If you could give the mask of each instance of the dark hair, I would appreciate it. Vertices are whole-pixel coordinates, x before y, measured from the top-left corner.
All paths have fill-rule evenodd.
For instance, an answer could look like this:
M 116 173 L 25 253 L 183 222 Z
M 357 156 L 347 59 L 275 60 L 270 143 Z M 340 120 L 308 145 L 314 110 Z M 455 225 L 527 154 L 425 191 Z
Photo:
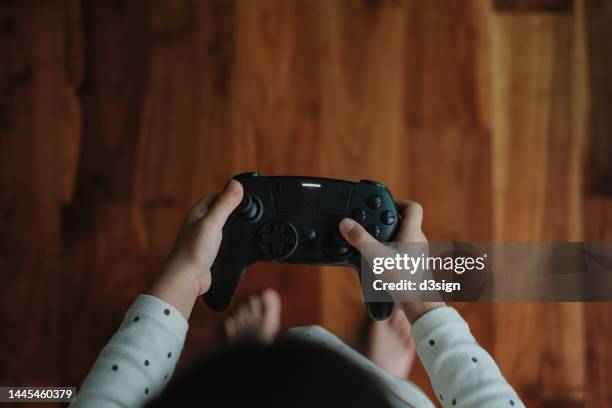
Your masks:
M 169 385 L 163 393 L 150 403 L 147 407 L 186 406 L 221 406 L 309 407 L 370 407 L 383 408 L 391 406 L 378 378 L 337 352 L 311 341 L 287 337 L 269 345 L 246 343 L 230 347 L 214 353 L 206 357 L 175 382 Z

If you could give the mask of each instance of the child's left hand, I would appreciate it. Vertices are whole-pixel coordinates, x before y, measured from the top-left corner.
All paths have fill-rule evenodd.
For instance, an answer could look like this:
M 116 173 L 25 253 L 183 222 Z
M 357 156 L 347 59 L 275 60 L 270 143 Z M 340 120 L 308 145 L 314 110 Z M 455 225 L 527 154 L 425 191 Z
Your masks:
M 241 201 L 243 194 L 243 188 L 239 182 L 232 179 L 220 194 L 209 195 L 200 200 L 189 212 L 176 240 L 174 247 L 162 270 L 161 275 L 151 288 L 149 293 L 167 302 L 176 308 L 188 319 L 197 297 L 207 292 L 211 284 L 211 274 L 210 269 L 216 257 L 222 239 L 222 229 L 228 217 Z

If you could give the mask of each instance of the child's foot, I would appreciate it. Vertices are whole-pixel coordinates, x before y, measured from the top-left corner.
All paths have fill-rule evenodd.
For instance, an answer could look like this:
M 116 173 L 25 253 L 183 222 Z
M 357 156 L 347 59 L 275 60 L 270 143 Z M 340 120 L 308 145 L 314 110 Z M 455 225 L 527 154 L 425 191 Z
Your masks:
M 416 353 L 415 345 L 410 333 L 411 326 L 405 316 L 402 310 L 396 307 L 391 317 L 385 321 L 379 322 L 372 322 L 368 335 L 366 345 L 366 356 L 376 364 L 388 372 L 398 377 L 405 378 L 409 375 Z
M 254 340 L 266 343 L 272 342 L 278 333 L 280 328 L 281 302 L 279 295 L 274 289 L 268 289 L 260 293 L 251 295 L 234 309 L 230 317 L 226 318 L 224 322 L 225 334 L 230 341 Z

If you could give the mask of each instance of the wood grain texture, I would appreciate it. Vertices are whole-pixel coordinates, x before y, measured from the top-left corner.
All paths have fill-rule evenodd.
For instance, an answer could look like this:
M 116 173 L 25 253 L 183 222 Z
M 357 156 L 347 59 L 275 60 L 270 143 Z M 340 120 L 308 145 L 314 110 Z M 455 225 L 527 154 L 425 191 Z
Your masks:
M 612 150 L 610 35 L 612 2 L 608 0 L 320 0 L 245 0 L 227 1 L 167 0 L 38 0 L 0 2 L 0 276 L 4 283 L 3 309 L 14 311 L 0 318 L 0 384 L 79 384 L 100 349 L 119 324 L 127 306 L 155 275 L 173 243 L 186 209 L 207 192 L 220 190 L 230 175 L 257 169 L 264 174 L 299 174 L 352 179 L 379 179 L 397 196 L 418 201 L 425 206 L 424 229 L 431 241 L 529 241 L 610 240 L 610 177 Z M 529 406 L 611 406 L 610 304 L 522 304 L 454 303 L 481 342 Z M 367 320 L 356 273 L 350 269 L 261 264 L 248 269 L 235 300 L 264 287 L 278 288 L 283 300 L 283 327 L 319 323 L 353 345 L 359 345 Z M 180 369 L 221 342 L 220 316 L 197 302 Z M 422 367 L 417 365 L 410 378 L 434 397 Z
M 143 210 L 137 205 L 110 204 L 91 207 L 79 205 L 65 207 L 63 217 L 64 226 L 63 231 L 64 251 L 61 295 L 62 339 L 59 358 L 63 381 L 68 384 L 80 384 L 103 346 L 108 340 L 108 334 L 117 329 L 126 310 L 136 297 L 146 289 L 158 268 L 152 260 L 150 249 L 151 245 Z M 73 358 L 76 352 L 80 358 Z
M 0 54 L 3 62 L 0 66 L 0 184 L 0 274 L 3 284 L 3 295 L 0 305 L 4 311 L 0 320 L 3 334 L 0 338 L 0 384 L 58 384 L 57 352 L 60 339 L 58 311 L 60 236 L 60 221 L 59 204 L 62 197 L 62 188 L 65 105 L 63 95 L 64 76 L 64 39 L 65 9 L 50 2 L 25 3 L 5 2 L 0 5 L 0 20 L 2 27 L 0 34 Z
M 318 59 L 316 13 L 317 8 L 306 1 L 265 0 L 256 2 L 242 1 L 236 3 L 234 32 L 235 44 L 235 65 L 231 85 L 231 122 L 229 135 L 230 145 L 227 153 L 234 173 L 258 169 L 263 175 L 308 175 L 317 174 L 317 155 L 320 137 L 318 131 L 318 113 L 319 89 L 311 85 L 318 81 Z M 284 328 L 296 321 L 309 325 L 319 318 L 320 305 L 315 294 L 319 292 L 319 268 L 306 266 L 298 268 L 284 264 L 259 263 L 249 268 L 236 296 L 237 300 L 252 292 L 268 286 L 279 289 L 284 307 L 282 322 Z
M 83 135 L 74 200 L 94 202 L 128 202 L 135 198 L 135 166 L 142 135 L 141 127 L 144 102 L 144 94 L 150 62 L 150 52 L 149 17 L 151 10 L 146 1 L 132 0 L 124 2 L 91 1 L 84 4 L 83 13 L 84 33 L 88 50 L 85 57 L 85 74 L 82 88 L 83 108 Z
M 402 174 L 407 174 L 410 170 L 399 155 L 389 155 L 388 151 L 398 151 L 405 142 L 402 114 L 403 100 L 403 65 L 406 11 L 404 3 L 391 1 L 371 2 L 353 2 L 331 1 L 320 3 L 320 40 L 323 54 L 321 58 L 321 129 L 322 141 L 318 154 L 320 160 L 319 172 L 329 177 L 357 180 L 361 178 L 384 180 L 398 196 L 402 195 Z M 323 324 L 327 327 L 332 328 L 337 335 L 355 345 L 365 317 L 358 277 L 354 271 L 348 269 L 324 268 L 322 283 Z
M 492 0 L 495 10 L 501 12 L 524 13 L 528 12 L 565 13 L 572 12 L 574 0 Z
M 585 405 L 591 407 L 612 407 L 612 349 L 610 345 L 610 334 L 612 330 L 612 302 L 593 302 L 584 305 L 585 332 L 586 382 Z M 588 196 L 585 200 L 584 212 L 585 228 L 585 242 L 612 242 L 612 199 L 608 197 Z
M 409 2 L 407 13 L 405 55 L 405 101 L 404 112 L 406 135 L 402 148 L 407 173 L 405 191 L 395 186 L 392 191 L 400 191 L 404 196 L 423 204 L 424 210 L 423 230 L 431 242 L 490 241 L 492 234 L 490 127 L 490 48 L 489 1 L 470 1 L 458 1 Z M 493 309 L 489 303 L 453 303 L 468 322 L 479 343 L 490 352 L 493 348 Z M 424 369 L 418 363 L 410 378 L 427 392 L 431 399 L 436 399 Z
M 612 154 L 612 138 L 609 131 L 612 127 L 612 115 L 610 115 L 610 106 L 612 106 L 612 51 L 608 40 L 612 37 L 612 0 L 584 0 L 583 4 L 586 33 L 586 46 L 589 63 L 588 68 L 589 113 L 588 120 L 589 148 L 587 154 L 585 183 L 587 191 L 591 194 L 599 194 L 612 195 L 612 165 L 610 161 Z
M 490 85 L 489 40 L 490 33 L 488 21 L 489 2 L 485 0 L 436 0 L 425 2 L 413 1 L 407 3 L 407 17 L 405 36 L 405 59 L 403 72 L 405 77 L 405 119 L 409 128 L 485 130 L 489 128 Z
M 573 100 L 576 63 L 573 20 L 571 16 L 519 15 L 501 15 L 493 16 L 492 46 L 493 82 L 493 132 L 494 238 L 500 241 L 556 241 L 581 240 L 581 215 L 575 211 L 581 204 L 581 186 L 571 182 L 574 176 L 567 171 L 580 172 L 581 166 L 571 162 L 579 157 L 574 152 L 581 147 L 581 135 L 574 134 Z M 582 353 L 584 323 L 581 304 L 564 303 L 558 304 L 503 303 L 496 306 L 496 319 L 504 324 L 496 324 L 496 346 L 494 354 L 502 371 L 529 405 L 579 403 L 584 397 L 584 359 Z
M 230 92 L 234 54 L 233 39 L 234 5 L 230 2 L 178 2 L 157 2 L 151 9 L 150 35 L 151 39 L 150 66 L 144 101 L 141 136 L 142 141 L 138 149 L 136 181 L 138 199 L 150 203 L 175 203 L 184 208 L 188 208 L 206 193 L 219 190 L 235 171 L 229 158 L 232 147 L 230 133 Z

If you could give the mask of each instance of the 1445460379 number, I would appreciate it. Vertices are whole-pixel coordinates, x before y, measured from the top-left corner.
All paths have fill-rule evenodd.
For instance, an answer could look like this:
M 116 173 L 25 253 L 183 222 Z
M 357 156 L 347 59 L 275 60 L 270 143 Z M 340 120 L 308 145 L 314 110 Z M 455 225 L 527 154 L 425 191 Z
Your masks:
M 76 387 L 0 387 L 0 402 L 38 401 L 55 402 L 71 402 L 76 394 Z

